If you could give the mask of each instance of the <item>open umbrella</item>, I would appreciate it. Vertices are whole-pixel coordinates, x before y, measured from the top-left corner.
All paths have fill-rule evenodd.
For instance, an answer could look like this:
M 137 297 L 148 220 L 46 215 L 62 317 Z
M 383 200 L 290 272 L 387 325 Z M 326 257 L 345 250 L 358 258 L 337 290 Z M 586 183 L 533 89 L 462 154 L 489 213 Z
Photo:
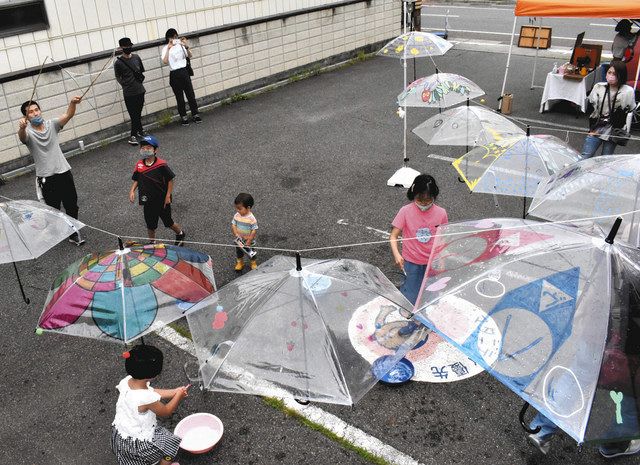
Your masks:
M 25 295 L 15 262 L 37 258 L 56 245 L 78 231 L 84 224 L 53 208 L 39 202 L 30 200 L 10 200 L 0 203 L 0 263 L 13 263 L 15 271 L 24 301 L 29 304 L 29 300 Z
M 491 374 L 555 423 L 579 443 L 590 441 L 603 442 L 640 437 L 638 422 L 640 404 L 640 250 L 614 240 L 619 221 L 607 236 L 595 225 L 577 227 L 513 219 L 486 219 L 479 221 L 449 224 L 440 228 L 435 240 L 427 275 L 417 302 L 414 318 L 438 332 Z
M 350 405 L 356 402 L 419 341 L 425 337 L 425 328 L 416 329 L 397 350 L 391 351 L 386 358 L 386 367 L 374 373 L 372 367 L 378 365 L 360 355 L 350 342 L 349 327 L 355 309 L 376 299 L 393 310 L 406 305 L 407 301 L 378 268 L 362 262 L 345 259 L 323 260 L 302 260 L 298 257 L 275 256 L 251 272 L 231 282 L 219 290 L 211 304 L 189 314 L 187 318 L 199 361 L 199 369 L 204 387 L 211 390 L 280 397 L 287 396 L 300 400 Z
M 38 325 L 37 332 L 45 331 L 127 343 L 182 317 L 215 291 L 215 284 L 210 256 L 186 248 L 163 244 L 141 245 L 124 248 L 121 243 L 120 250 L 90 254 L 70 266 L 54 281 L 45 303 Z
M 466 77 L 451 73 L 438 73 L 418 79 L 409 84 L 398 96 L 398 104 L 402 106 L 446 108 L 486 94 L 478 85 Z
M 459 106 L 444 111 L 431 117 L 411 131 L 414 133 L 429 145 L 441 145 L 472 146 L 487 145 L 511 137 L 525 134 L 524 130 L 503 116 L 498 113 L 479 106 Z
M 380 56 L 402 59 L 404 60 L 414 58 L 444 55 L 454 44 L 432 33 L 417 31 L 405 32 L 388 43 L 379 50 L 376 54 Z
M 530 135 L 527 127 L 527 134 L 504 139 L 482 146 L 476 147 L 452 163 L 461 178 L 467 185 L 472 192 L 519 196 L 523 196 L 523 218 L 526 212 L 526 197 L 533 197 L 538 185 L 543 179 L 580 160 L 581 156 L 578 152 L 556 137 L 548 135 Z
M 640 155 L 613 155 L 611 156 L 589 158 L 562 169 L 540 183 L 528 211 L 530 215 L 553 221 L 576 220 L 580 218 L 590 218 L 605 229 L 616 215 L 623 217 L 622 228 L 618 236 L 622 240 L 636 246 L 640 246 L 640 216 L 638 212 L 640 208 Z

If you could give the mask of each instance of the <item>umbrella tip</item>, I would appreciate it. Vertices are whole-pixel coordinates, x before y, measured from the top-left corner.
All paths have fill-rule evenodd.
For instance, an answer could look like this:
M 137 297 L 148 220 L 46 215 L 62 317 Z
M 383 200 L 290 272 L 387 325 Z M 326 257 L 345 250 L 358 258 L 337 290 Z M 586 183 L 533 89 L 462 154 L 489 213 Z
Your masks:
M 131 355 L 129 351 L 126 351 L 122 353 L 122 357 L 125 359 L 131 358 L 130 357 Z
M 44 331 L 43 330 L 42 328 L 38 327 L 37 329 L 36 327 L 35 334 L 38 335 L 42 335 Z
M 617 217 L 611 230 L 609 234 L 605 240 L 605 242 L 609 244 L 613 244 L 614 243 L 614 239 L 617 234 L 622 221 L 622 217 Z
M 296 252 L 296 271 L 301 271 L 302 269 L 301 261 L 301 257 L 299 252 Z

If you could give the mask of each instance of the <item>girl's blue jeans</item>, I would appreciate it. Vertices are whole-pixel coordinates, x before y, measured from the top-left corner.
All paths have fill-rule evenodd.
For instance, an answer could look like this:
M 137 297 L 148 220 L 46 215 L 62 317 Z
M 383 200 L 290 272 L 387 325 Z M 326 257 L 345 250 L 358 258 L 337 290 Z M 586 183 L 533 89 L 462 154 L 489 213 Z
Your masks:
M 584 141 L 584 144 L 582 150 L 582 158 L 591 158 L 602 144 L 603 147 L 602 150 L 602 155 L 611 155 L 615 152 L 616 144 L 610 141 L 605 141 L 596 136 L 587 135 Z
M 411 303 L 415 305 L 425 273 L 427 265 L 418 265 L 405 260 L 404 262 L 405 280 L 399 290 Z

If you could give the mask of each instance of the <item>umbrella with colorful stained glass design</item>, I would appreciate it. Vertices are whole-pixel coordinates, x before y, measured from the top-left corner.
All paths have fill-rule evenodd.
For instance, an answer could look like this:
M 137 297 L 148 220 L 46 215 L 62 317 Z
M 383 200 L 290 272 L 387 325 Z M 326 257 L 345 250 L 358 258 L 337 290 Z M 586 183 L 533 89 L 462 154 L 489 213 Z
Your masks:
M 133 246 L 103 253 L 90 254 L 68 267 L 54 282 L 51 288 L 38 324 L 37 332 L 45 331 L 127 343 L 182 317 L 215 291 L 215 286 L 211 258 L 207 255 L 185 248 L 162 244 Z

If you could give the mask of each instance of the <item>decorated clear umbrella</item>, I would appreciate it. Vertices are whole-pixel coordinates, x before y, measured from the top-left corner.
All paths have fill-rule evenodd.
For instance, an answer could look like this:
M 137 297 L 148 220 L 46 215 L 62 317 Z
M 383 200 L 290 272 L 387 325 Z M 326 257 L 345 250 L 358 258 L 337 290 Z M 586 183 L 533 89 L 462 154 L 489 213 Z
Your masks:
M 207 255 L 182 247 L 162 244 L 136 245 L 124 248 L 120 240 L 120 250 L 90 254 L 70 266 L 56 278 L 46 299 L 36 332 L 40 334 L 44 331 L 126 343 L 158 329 L 184 316 L 194 309 L 215 291 L 215 286 L 211 258 Z
M 445 110 L 441 113 L 434 115 L 411 131 L 414 133 L 429 145 L 438 145 L 471 146 L 487 145 L 511 137 L 525 134 L 524 130 L 500 114 L 482 107 L 465 105 Z
M 408 85 L 398 96 L 398 104 L 402 106 L 444 108 L 459 104 L 471 99 L 484 95 L 485 93 L 479 86 L 469 79 L 463 76 L 457 74 L 436 72 L 435 74 L 418 79 Z
M 580 160 L 580 154 L 560 139 L 549 135 L 530 135 L 527 127 L 527 134 L 508 138 L 475 148 L 453 162 L 453 166 L 472 192 L 519 196 L 523 196 L 523 218 L 526 213 L 526 197 L 533 197 L 538 185 L 543 179 Z
M 77 232 L 84 224 L 53 208 L 39 202 L 30 200 L 10 200 L 0 203 L 0 263 L 13 263 L 15 272 L 24 301 L 30 303 L 24 291 L 15 262 L 34 259 L 40 256 L 60 242 L 65 240 L 72 234 Z
M 449 224 L 440 228 L 436 237 L 426 277 L 415 308 L 414 318 L 437 332 L 579 442 L 612 442 L 640 437 L 638 418 L 640 407 L 640 285 L 640 250 L 614 240 L 619 224 L 617 220 L 608 236 L 594 224 L 578 227 L 514 219 L 487 219 L 479 221 Z M 520 421 L 525 425 L 523 408 Z
M 255 270 L 229 283 L 216 293 L 210 305 L 189 314 L 187 319 L 196 349 L 203 386 L 208 390 L 290 398 L 298 400 L 352 405 L 368 392 L 385 373 L 393 370 L 406 353 L 425 337 L 425 327 L 413 331 L 399 347 L 373 362 L 360 354 L 350 341 L 349 326 L 356 309 L 374 300 L 392 310 L 411 306 L 378 268 L 360 261 L 344 259 L 324 260 L 302 260 L 298 257 L 274 256 Z
M 387 57 L 396 58 L 404 60 L 408 59 L 444 55 L 448 50 L 452 48 L 453 44 L 437 35 L 428 32 L 414 31 L 409 32 L 405 32 L 388 43 L 377 52 L 377 55 Z
M 624 220 L 618 237 L 626 242 L 640 247 L 640 155 L 612 155 L 610 156 L 589 158 L 562 169 L 540 183 L 528 211 L 530 215 L 553 221 L 576 220 L 580 218 L 591 218 L 604 229 L 617 216 L 621 216 Z
M 407 32 L 407 25 L 405 21 L 404 25 L 403 34 L 389 42 L 376 53 L 380 56 L 401 59 L 403 66 L 403 90 L 407 85 L 407 59 L 429 57 L 433 61 L 432 56 L 444 55 L 453 45 L 444 39 L 432 33 L 416 31 Z M 396 171 L 392 177 L 387 181 L 387 185 L 409 187 L 419 172 L 407 166 L 409 159 L 407 155 L 406 144 L 407 130 L 406 105 L 401 104 L 402 108 L 398 108 L 398 115 L 403 118 L 403 167 Z M 406 18 L 406 2 L 403 0 L 403 18 Z

